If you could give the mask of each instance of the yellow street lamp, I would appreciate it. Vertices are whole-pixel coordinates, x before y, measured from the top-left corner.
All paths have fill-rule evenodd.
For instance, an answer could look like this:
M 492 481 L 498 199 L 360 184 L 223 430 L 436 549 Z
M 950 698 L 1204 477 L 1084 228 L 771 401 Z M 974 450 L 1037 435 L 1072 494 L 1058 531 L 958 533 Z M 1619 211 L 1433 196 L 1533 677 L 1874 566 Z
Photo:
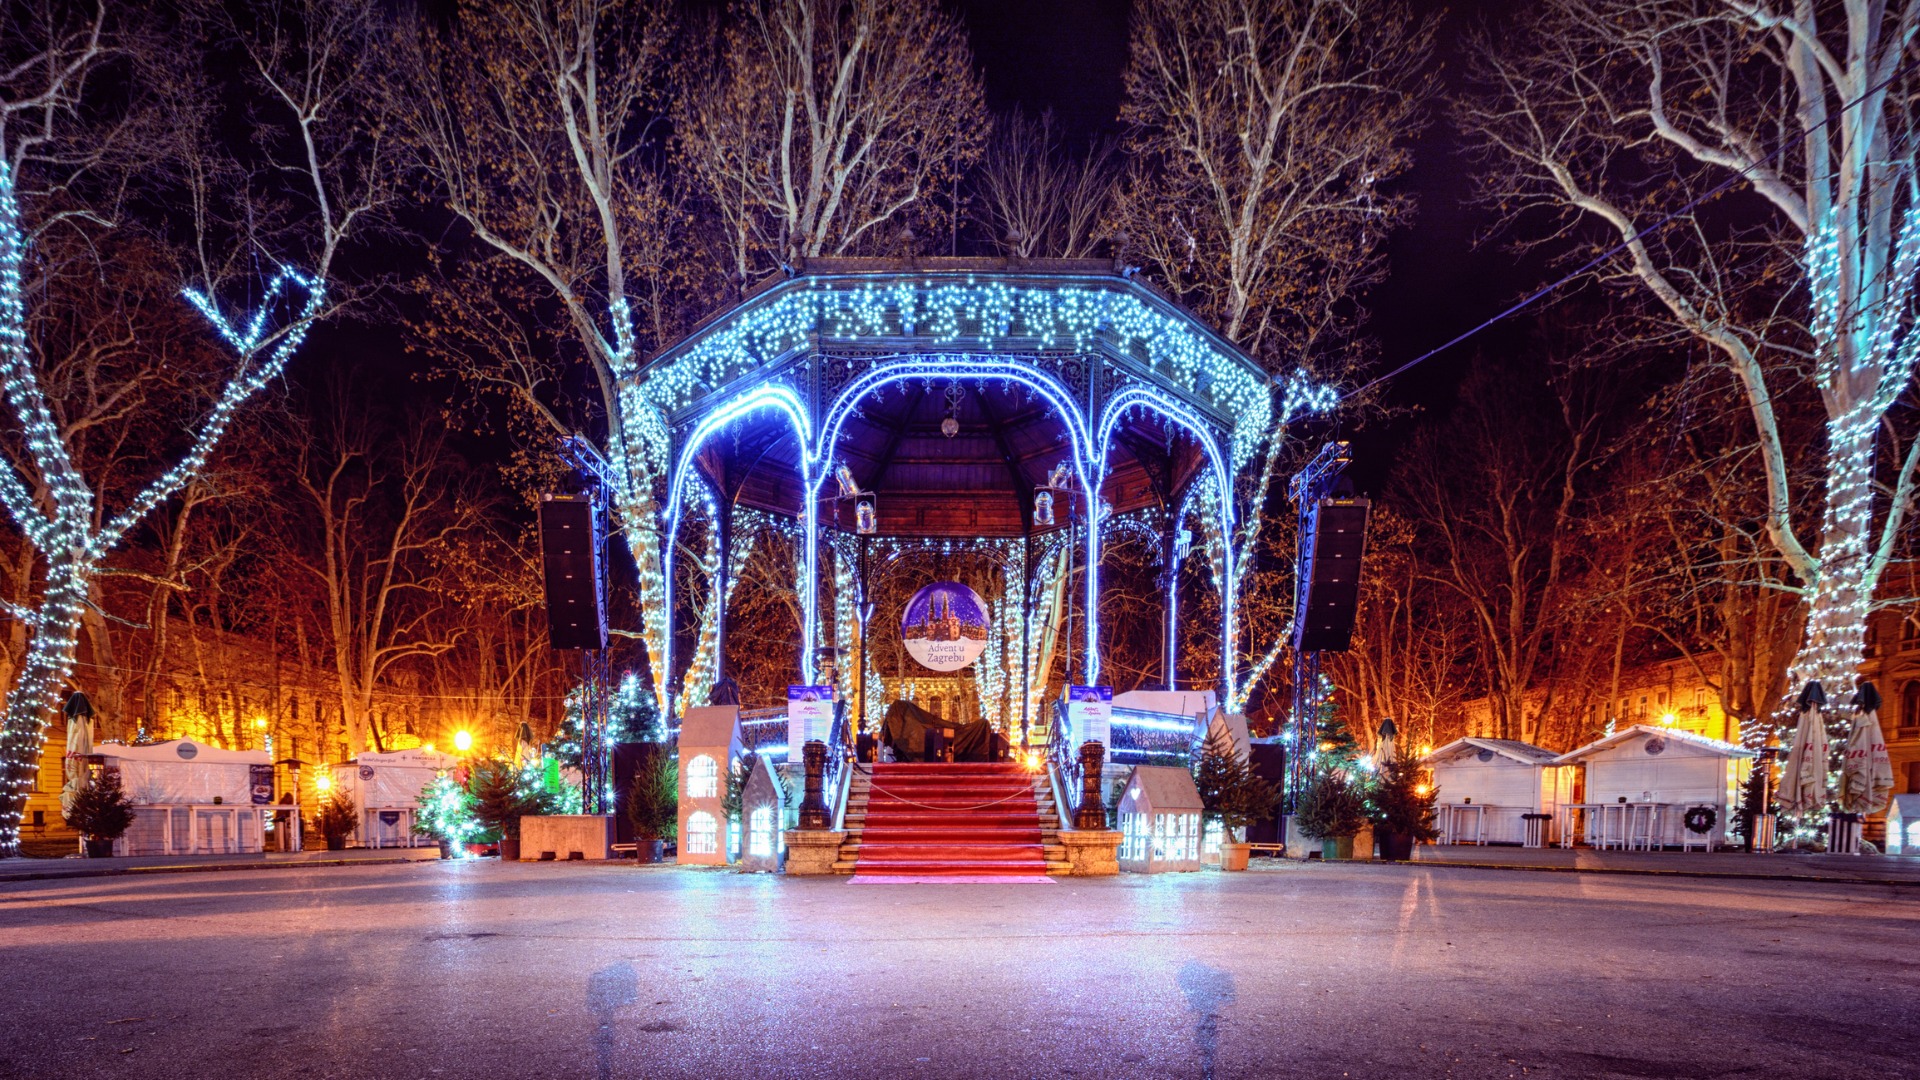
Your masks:
M 317 772 L 315 778 L 315 788 L 319 793 L 324 794 L 330 791 L 332 787 L 332 781 L 328 772 L 324 770 L 324 765 L 321 771 Z
M 463 729 L 456 732 L 454 736 L 454 745 L 457 751 L 465 753 L 471 750 L 473 743 L 473 737 L 469 731 Z

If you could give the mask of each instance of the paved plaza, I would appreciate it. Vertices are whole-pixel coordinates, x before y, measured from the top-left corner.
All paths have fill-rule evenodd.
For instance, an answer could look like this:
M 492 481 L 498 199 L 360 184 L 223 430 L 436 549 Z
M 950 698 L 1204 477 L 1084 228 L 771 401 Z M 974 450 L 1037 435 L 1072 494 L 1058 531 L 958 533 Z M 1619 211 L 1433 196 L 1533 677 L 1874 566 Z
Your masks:
M 0 1077 L 1030 1077 L 1920 1077 L 1911 1035 L 1920 1017 L 1914 946 L 1920 927 L 1920 889 L 1897 886 L 1530 873 L 1450 867 L 1284 864 L 1246 872 L 1071 880 L 1035 885 L 880 885 L 627 865 L 502 864 L 493 860 L 0 883 L 0 945 L 8 990 L 0 999 Z

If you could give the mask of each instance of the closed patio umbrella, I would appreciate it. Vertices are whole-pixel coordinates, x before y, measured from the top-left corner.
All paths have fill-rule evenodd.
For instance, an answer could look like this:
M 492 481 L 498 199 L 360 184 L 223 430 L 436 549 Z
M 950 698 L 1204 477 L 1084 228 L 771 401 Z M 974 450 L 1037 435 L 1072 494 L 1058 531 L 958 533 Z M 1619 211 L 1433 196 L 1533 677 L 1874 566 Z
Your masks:
M 92 707 L 83 693 L 75 692 L 69 699 L 65 707 L 67 722 L 64 780 L 61 796 L 63 814 L 70 810 L 74 799 L 88 786 L 88 771 L 84 756 L 92 754 Z
M 1777 799 L 1783 811 L 1803 813 L 1818 811 L 1827 803 L 1828 738 L 1821 710 L 1826 700 L 1820 682 L 1808 682 L 1800 697 L 1800 719 L 1787 757 Z
M 1854 703 L 1857 710 L 1846 749 L 1839 798 L 1842 809 L 1850 813 L 1871 814 L 1886 809 L 1894 782 L 1891 763 L 1877 711 L 1881 700 L 1872 683 L 1863 683 Z

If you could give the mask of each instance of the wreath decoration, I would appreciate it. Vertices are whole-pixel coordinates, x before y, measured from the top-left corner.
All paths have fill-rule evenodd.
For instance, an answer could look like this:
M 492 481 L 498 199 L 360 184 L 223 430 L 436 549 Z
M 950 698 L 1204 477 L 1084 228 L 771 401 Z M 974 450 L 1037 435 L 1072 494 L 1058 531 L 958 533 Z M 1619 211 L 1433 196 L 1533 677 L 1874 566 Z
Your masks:
M 1714 808 L 1706 806 L 1698 806 L 1687 810 L 1683 818 L 1683 824 L 1691 832 L 1695 834 L 1705 834 L 1711 831 L 1717 822 L 1717 813 Z

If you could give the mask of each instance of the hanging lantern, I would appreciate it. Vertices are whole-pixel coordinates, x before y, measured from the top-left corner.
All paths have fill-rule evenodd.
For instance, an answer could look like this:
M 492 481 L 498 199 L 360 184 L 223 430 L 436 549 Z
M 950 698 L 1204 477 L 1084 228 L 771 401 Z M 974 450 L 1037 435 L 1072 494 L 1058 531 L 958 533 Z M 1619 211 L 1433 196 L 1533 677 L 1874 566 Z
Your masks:
M 877 508 L 875 496 L 871 493 L 862 493 L 856 497 L 856 508 L 855 512 L 857 532 L 862 535 L 870 535 L 877 532 Z
M 1034 524 L 1038 526 L 1052 526 L 1054 522 L 1054 501 L 1052 492 L 1044 489 L 1035 493 L 1034 514 Z

